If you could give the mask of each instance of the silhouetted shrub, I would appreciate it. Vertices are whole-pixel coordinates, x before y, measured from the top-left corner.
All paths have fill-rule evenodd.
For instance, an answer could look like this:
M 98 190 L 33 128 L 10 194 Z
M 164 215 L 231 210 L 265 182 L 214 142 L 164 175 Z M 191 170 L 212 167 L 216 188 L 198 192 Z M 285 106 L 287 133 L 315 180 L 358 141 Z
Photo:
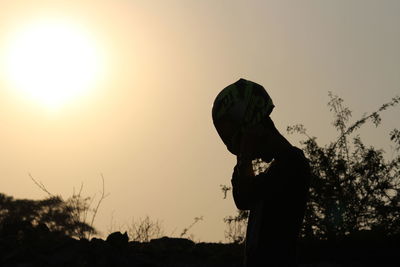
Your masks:
M 392 235 L 400 233 L 400 159 L 399 150 L 400 144 L 399 131 L 395 128 L 390 134 L 390 138 L 395 144 L 393 158 L 389 160 L 384 157 L 384 151 L 364 144 L 359 136 L 354 133 L 367 122 L 371 121 L 377 128 L 381 122 L 381 112 L 399 103 L 400 97 L 395 97 L 389 102 L 384 104 L 376 111 L 364 116 L 348 127 L 348 122 L 351 117 L 351 111 L 343 105 L 342 99 L 329 93 L 330 99 L 329 106 L 334 115 L 333 125 L 338 132 L 339 136 L 336 140 L 325 146 L 320 146 L 317 142 L 316 137 L 312 137 L 307 134 L 305 128 L 300 124 L 287 128 L 289 133 L 297 132 L 307 137 L 302 143 L 304 152 L 310 161 L 313 176 L 310 191 L 310 198 L 308 202 L 302 233 L 302 237 L 332 240 L 341 239 L 348 235 L 364 230 L 371 230 L 387 235 Z
M 87 208 L 87 201 L 78 201 L 79 205 L 72 206 L 71 203 L 73 201 L 77 202 L 76 198 L 65 201 L 64 202 L 60 196 L 51 196 L 42 200 L 18 199 L 0 193 L 0 232 L 2 235 L 13 234 L 26 231 L 31 227 L 35 227 L 41 224 L 45 225 L 51 231 L 70 236 L 81 237 L 88 233 L 96 233 L 95 229 L 86 223 L 78 219 L 76 214 Z
M 15 199 L 10 196 L 0 193 L 0 234 L 5 235 L 9 234 L 12 235 L 25 232 L 40 225 L 47 227 L 49 231 L 72 237 L 81 238 L 88 238 L 97 232 L 93 225 L 99 206 L 106 196 L 104 193 L 104 179 L 102 175 L 102 186 L 101 196 L 95 208 L 90 208 L 94 198 L 88 197 L 82 197 L 82 185 L 78 193 L 74 192 L 72 196 L 65 200 L 60 196 L 54 195 L 47 190 L 43 184 L 37 181 L 30 175 L 30 177 L 37 186 L 49 196 L 43 200 Z M 90 224 L 87 222 L 89 213 L 92 213 Z
M 144 242 L 148 242 L 152 239 L 159 238 L 163 235 L 163 232 L 162 227 L 160 222 L 156 220 L 151 220 L 148 215 L 143 219 L 140 218 L 136 220 L 132 219 L 132 223 L 127 227 L 127 232 L 129 237 L 131 241 Z
M 379 234 L 383 237 L 400 234 L 400 131 L 394 128 L 390 133 L 390 139 L 395 145 L 393 158 L 389 160 L 384 157 L 384 151 L 364 144 L 359 136 L 354 133 L 369 120 L 377 127 L 381 124 L 381 112 L 400 103 L 400 97 L 395 97 L 389 102 L 384 104 L 376 111 L 362 117 L 349 126 L 347 125 L 351 116 L 351 110 L 343 105 L 343 100 L 329 92 L 330 100 L 328 105 L 334 116 L 333 125 L 338 133 L 338 138 L 323 147 L 317 143 L 317 138 L 308 135 L 304 126 L 300 124 L 287 127 L 288 133 L 298 133 L 303 135 L 307 138 L 301 142 L 303 150 L 310 161 L 312 172 L 310 195 L 301 234 L 302 238 L 320 240 L 339 240 L 349 236 L 357 235 L 359 231 L 369 231 Z M 238 211 L 237 215 L 224 218 L 227 225 L 226 238 L 232 242 L 243 242 L 248 216 L 248 212 Z M 269 166 L 264 162 L 255 159 L 253 168 L 256 174 L 264 171 Z M 225 196 L 231 187 L 221 186 Z

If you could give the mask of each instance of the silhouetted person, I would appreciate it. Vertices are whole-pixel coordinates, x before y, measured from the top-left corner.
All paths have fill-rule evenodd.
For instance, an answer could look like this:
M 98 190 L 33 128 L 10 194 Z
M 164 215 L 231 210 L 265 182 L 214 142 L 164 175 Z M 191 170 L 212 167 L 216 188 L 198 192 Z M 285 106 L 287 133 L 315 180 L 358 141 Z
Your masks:
M 246 235 L 245 256 L 245 266 L 296 266 L 296 249 L 297 241 L 304 216 L 309 187 L 310 171 L 308 161 L 301 150 L 291 145 L 279 132 L 269 116 L 274 106 L 270 97 L 262 86 L 247 80 L 241 79 L 240 80 L 223 89 L 216 98 L 213 107 L 213 121 L 218 133 L 230 152 L 237 156 L 237 163 L 234 169 L 232 180 L 233 198 L 238 209 L 250 211 Z M 259 158 L 271 164 L 267 171 L 258 175 L 254 175 L 252 160 Z

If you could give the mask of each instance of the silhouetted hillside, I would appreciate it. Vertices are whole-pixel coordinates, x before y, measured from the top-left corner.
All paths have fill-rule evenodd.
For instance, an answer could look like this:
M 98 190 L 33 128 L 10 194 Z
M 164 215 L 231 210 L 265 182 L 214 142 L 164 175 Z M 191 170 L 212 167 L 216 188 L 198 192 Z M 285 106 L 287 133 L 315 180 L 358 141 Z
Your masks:
M 207 243 L 195 243 L 188 239 L 163 237 L 143 243 L 130 241 L 126 233 L 115 232 L 109 235 L 105 240 L 96 238 L 78 240 L 56 232 L 52 232 L 42 224 L 35 227 L 26 225 L 19 229 L 15 226 L 11 232 L 3 231 L 0 236 L 0 266 L 95 266 L 145 266 L 149 267 L 172 266 L 241 266 L 243 254 L 243 245 L 237 244 Z M 336 242 L 301 240 L 299 247 L 299 258 L 300 266 L 380 266 L 399 266 L 397 256 L 400 251 L 400 237 L 385 238 L 384 236 L 375 234 L 365 231 L 358 235 Z
M 49 231 L 47 227 L 42 226 L 34 227 L 11 233 L 2 233 L 0 240 L 0 266 L 7 266 L 150 266 L 239 266 L 242 258 L 242 246 L 234 244 L 195 243 L 187 239 L 165 237 L 144 243 L 128 241 L 128 236 L 119 232 L 115 232 L 109 235 L 106 240 L 96 238 L 80 240 Z

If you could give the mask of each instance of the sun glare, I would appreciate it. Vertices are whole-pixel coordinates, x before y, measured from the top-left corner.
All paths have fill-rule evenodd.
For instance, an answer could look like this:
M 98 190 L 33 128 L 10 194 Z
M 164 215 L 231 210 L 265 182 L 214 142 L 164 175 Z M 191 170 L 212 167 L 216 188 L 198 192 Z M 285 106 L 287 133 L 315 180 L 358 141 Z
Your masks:
M 76 25 L 62 21 L 42 21 L 35 23 L 31 23 L 19 31 L 14 34 L 6 53 L 6 66 L 7 76 L 13 87 L 25 96 L 29 97 L 47 108 L 54 110 L 59 108 L 68 102 L 88 92 L 95 84 L 98 80 L 102 66 L 101 56 L 94 40 L 90 38 L 88 34 Z

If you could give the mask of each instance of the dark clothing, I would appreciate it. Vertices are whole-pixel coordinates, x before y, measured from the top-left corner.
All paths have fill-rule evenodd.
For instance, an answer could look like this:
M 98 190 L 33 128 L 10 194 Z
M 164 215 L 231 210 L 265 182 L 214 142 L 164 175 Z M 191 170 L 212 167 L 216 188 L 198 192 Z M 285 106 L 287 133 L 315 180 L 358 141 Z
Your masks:
M 245 266 L 295 266 L 296 250 L 296 243 L 304 216 L 305 208 L 308 195 L 310 178 L 310 169 L 308 161 L 304 155 L 303 151 L 293 146 L 284 158 L 278 160 L 274 160 L 266 172 L 253 177 L 242 177 L 239 173 L 237 165 L 232 178 L 233 195 L 235 203 L 238 209 L 245 210 L 250 210 L 246 238 L 246 247 Z

